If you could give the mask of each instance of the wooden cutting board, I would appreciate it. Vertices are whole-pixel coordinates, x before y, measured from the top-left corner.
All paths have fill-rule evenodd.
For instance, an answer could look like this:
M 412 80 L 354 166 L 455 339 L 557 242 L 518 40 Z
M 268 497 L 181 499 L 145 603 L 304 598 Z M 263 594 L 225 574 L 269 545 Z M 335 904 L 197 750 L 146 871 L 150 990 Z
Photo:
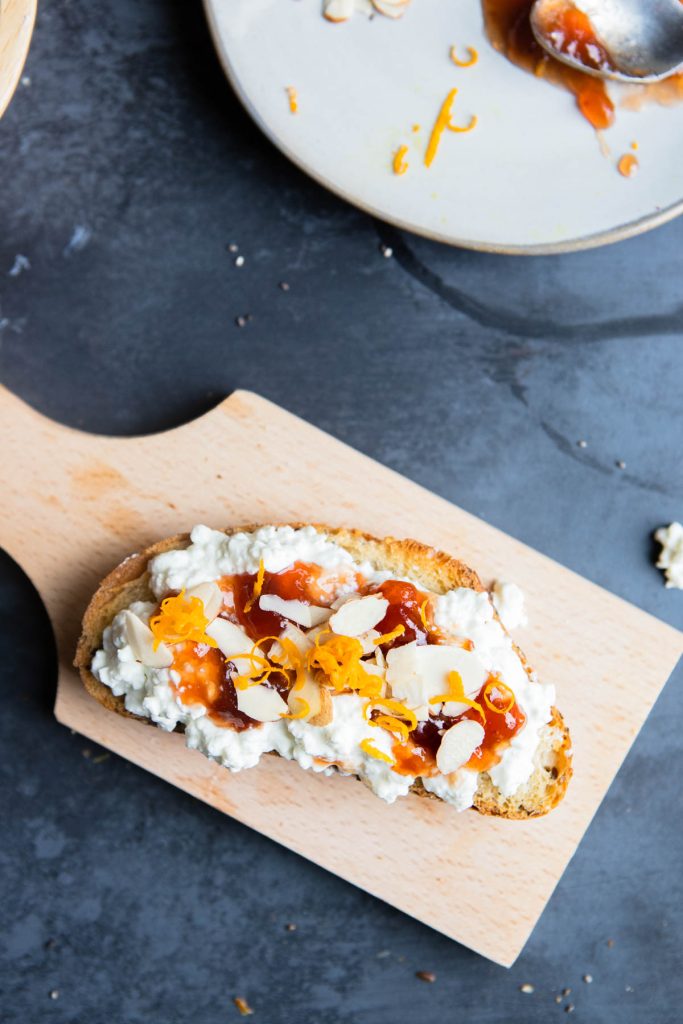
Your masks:
M 683 650 L 682 634 L 254 394 L 240 390 L 207 415 L 178 429 L 145 438 L 119 439 L 82 434 L 45 419 L 8 392 L 0 391 L 6 482 L 1 501 L 3 545 L 22 566 L 43 596 L 55 630 L 59 655 L 59 680 L 55 712 L 58 720 L 491 959 L 508 966 L 515 961 L 654 702 Z M 318 521 L 358 527 L 378 535 L 411 536 L 464 558 L 488 582 L 497 577 L 515 581 L 526 591 L 531 625 L 518 638 L 542 677 L 553 682 L 574 739 L 575 776 L 564 802 L 549 817 L 527 823 L 500 821 L 411 796 L 387 807 L 354 779 L 319 777 L 279 758 L 265 758 L 257 768 L 235 776 L 185 746 L 181 735 L 150 729 L 106 711 L 85 693 L 71 665 L 81 614 L 101 578 L 127 554 L 201 521 L 213 527 L 290 520 Z
M 3 114 L 16 88 L 26 59 L 33 30 L 36 14 L 37 0 L 0 0 L 0 117 Z

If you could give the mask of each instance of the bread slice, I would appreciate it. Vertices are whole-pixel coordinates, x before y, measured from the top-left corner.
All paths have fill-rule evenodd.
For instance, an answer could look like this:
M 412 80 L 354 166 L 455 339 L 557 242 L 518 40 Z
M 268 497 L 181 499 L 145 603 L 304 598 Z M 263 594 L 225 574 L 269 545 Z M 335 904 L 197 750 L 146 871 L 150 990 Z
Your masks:
M 190 542 L 189 534 L 180 534 L 161 541 L 126 559 L 103 580 L 85 612 L 74 663 L 88 692 L 107 709 L 149 724 L 155 724 L 126 710 L 123 697 L 114 696 L 110 689 L 95 678 L 90 669 L 93 656 L 101 645 L 103 632 L 117 613 L 136 601 L 155 601 L 149 585 L 148 565 L 151 559 L 165 551 L 188 547 Z M 462 587 L 482 592 L 484 588 L 475 572 L 458 559 L 413 540 L 379 539 L 356 530 L 332 528 L 316 524 L 316 528 L 349 553 L 356 562 L 368 562 L 399 577 L 408 577 L 424 588 L 438 594 Z M 572 774 L 570 735 L 560 712 L 553 707 L 551 721 L 541 730 L 535 770 L 524 787 L 512 797 L 504 797 L 494 785 L 487 773 L 481 773 L 473 807 L 483 814 L 500 816 L 510 819 L 525 819 L 546 814 L 563 798 Z M 425 790 L 418 779 L 412 788 L 419 797 L 440 799 Z M 226 535 L 256 530 L 256 525 L 225 529 Z M 524 666 L 530 672 L 525 655 L 515 646 Z M 288 524 L 296 529 L 308 524 Z

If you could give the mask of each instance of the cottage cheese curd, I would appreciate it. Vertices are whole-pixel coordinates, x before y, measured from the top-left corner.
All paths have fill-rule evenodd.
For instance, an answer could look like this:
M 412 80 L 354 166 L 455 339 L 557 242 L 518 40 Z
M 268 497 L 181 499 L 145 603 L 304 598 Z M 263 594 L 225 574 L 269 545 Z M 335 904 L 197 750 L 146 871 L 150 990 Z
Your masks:
M 666 579 L 665 587 L 683 589 L 683 525 L 678 522 L 673 522 L 669 526 L 658 529 L 655 534 L 655 538 L 662 547 L 656 566 L 664 570 Z

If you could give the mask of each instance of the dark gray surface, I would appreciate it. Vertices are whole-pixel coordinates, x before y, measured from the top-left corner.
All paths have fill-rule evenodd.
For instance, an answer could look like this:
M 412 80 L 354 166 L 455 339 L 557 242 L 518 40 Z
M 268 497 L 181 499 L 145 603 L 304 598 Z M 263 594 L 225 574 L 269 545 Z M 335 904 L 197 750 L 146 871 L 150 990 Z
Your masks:
M 236 104 L 214 58 L 199 4 L 148 0 L 44 0 L 23 85 L 0 126 L 0 325 L 4 381 L 19 395 L 64 423 L 115 434 L 152 431 L 188 420 L 237 386 L 252 388 L 666 620 L 683 625 L 683 594 L 665 591 L 652 562 L 651 529 L 683 514 L 683 310 L 680 285 L 683 221 L 618 246 L 575 256 L 520 260 L 453 251 L 378 225 L 311 184 L 264 141 Z M 538 1024 L 561 1019 L 567 1002 L 590 1024 L 669 1024 L 680 1019 L 683 1002 L 680 778 L 681 668 L 667 687 L 515 969 L 498 968 L 113 756 L 99 763 L 95 747 L 51 719 L 54 659 L 42 604 L 23 574 L 5 559 L 2 586 L 2 902 L 1 911 L 2 1019 L 11 1022 L 219 1022 L 239 1019 L 231 998 L 244 994 L 265 1024 L 446 1024 Z M 237 242 L 247 262 L 238 270 L 225 245 Z M 28 257 L 31 269 L 9 277 L 17 253 Z M 416 980 L 416 970 L 435 971 L 435 985 Z M 240 330 L 233 319 L 249 312 L 254 318 Z M 382 258 L 380 243 L 393 245 L 394 258 Z M 557 1006 L 553 998 L 566 986 L 573 992 Z

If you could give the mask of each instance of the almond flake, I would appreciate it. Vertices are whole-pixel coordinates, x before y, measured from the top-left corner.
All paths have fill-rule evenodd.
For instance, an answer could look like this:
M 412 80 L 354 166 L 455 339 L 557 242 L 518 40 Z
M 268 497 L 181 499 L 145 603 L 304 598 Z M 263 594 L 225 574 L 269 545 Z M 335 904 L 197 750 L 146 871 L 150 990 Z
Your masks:
M 330 609 L 307 604 L 298 600 L 285 600 L 276 595 L 267 594 L 259 597 L 259 606 L 261 610 L 276 613 L 306 628 L 311 628 L 320 624 L 330 617 Z
M 465 696 L 472 699 L 478 694 L 489 675 L 476 655 L 458 646 L 438 645 L 419 645 L 414 642 L 390 650 L 387 655 L 387 681 L 394 697 L 404 702 L 413 709 L 429 703 L 431 699 L 448 692 L 448 673 L 455 670 L 461 675 Z M 452 701 L 445 705 L 446 713 L 453 716 L 466 712 L 468 705 Z
M 387 600 L 377 595 L 370 595 L 365 597 L 352 599 L 346 602 L 330 617 L 329 626 L 335 634 L 351 637 L 358 637 L 373 629 L 385 617 L 389 604 Z
M 155 638 L 150 628 L 136 615 L 128 610 L 121 612 L 123 619 L 123 630 L 124 636 L 136 659 L 146 666 L 153 668 L 166 668 L 171 666 L 173 662 L 173 655 L 169 647 L 162 642 L 154 649 Z
M 232 662 L 239 673 L 247 674 L 254 665 L 248 657 L 236 657 L 248 654 L 254 646 L 253 642 L 243 629 L 226 619 L 216 618 L 206 629 L 206 634 L 216 641 L 221 652 L 227 660 Z M 256 648 L 254 653 L 262 656 L 261 652 Z
M 223 606 L 224 595 L 223 592 L 215 582 L 206 582 L 185 590 L 185 597 L 189 599 L 196 596 L 202 602 L 206 618 L 211 622 L 218 616 Z
M 485 731 L 479 722 L 469 719 L 465 719 L 454 724 L 444 733 L 436 755 L 436 762 L 440 772 L 445 775 L 452 773 L 467 763 L 474 752 L 484 739 Z
M 253 719 L 262 722 L 270 722 L 279 720 L 283 715 L 288 713 L 288 706 L 277 691 L 261 684 L 257 684 L 246 689 L 236 689 L 237 705 L 239 710 Z

